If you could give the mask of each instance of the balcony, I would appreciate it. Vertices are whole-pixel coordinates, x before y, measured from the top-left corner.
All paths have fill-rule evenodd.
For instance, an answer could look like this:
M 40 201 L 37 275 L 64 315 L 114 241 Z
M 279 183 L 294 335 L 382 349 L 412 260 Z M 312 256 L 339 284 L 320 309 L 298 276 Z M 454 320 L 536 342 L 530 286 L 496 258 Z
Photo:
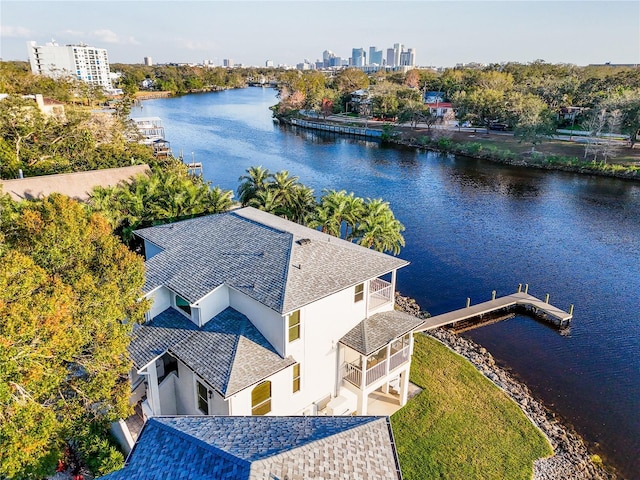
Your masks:
M 369 295 L 368 308 L 370 311 L 388 303 L 393 301 L 393 297 L 392 284 L 376 277 L 369 282 Z
M 363 381 L 363 371 L 361 366 L 356 363 L 344 363 L 343 378 L 358 388 L 362 388 L 370 386 L 370 385 L 393 372 L 394 370 L 408 362 L 410 359 L 410 348 L 407 344 L 404 348 L 394 352 L 387 358 L 380 359 L 376 358 L 376 354 L 372 355 L 367 358 L 367 362 L 368 367 L 364 372 L 364 384 Z

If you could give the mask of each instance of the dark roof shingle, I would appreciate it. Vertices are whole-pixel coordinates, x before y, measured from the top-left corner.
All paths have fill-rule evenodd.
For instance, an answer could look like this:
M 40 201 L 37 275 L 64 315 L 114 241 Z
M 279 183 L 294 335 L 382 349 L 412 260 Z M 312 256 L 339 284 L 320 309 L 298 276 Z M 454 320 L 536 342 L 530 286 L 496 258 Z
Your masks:
M 409 332 L 425 322 L 423 320 L 399 311 L 394 310 L 392 311 L 377 313 L 362 321 L 340 339 L 341 343 L 351 348 L 364 355 L 369 355 L 386 345 L 391 341 Z
M 131 479 L 129 480 L 172 478 L 221 479 L 326 478 L 340 478 L 378 480 L 399 478 L 397 455 L 393 441 L 388 417 L 271 417 L 267 416 L 235 417 L 214 417 L 154 417 L 147 422 L 124 468 L 103 478 L 110 480 Z
M 295 363 L 291 358 L 282 358 L 249 320 L 246 316 L 229 307 L 199 328 L 174 309 L 168 308 L 148 323 L 137 328 L 133 335 L 129 350 L 136 367 L 141 368 L 167 351 L 187 365 L 222 396 L 226 398 L 254 384 Z
M 165 286 L 194 303 L 223 283 L 242 292 L 279 313 L 284 314 L 344 289 L 406 265 L 406 261 L 371 250 L 249 207 L 224 214 L 212 215 L 161 226 L 147 228 L 136 231 L 137 235 L 161 248 L 161 252 L 146 261 L 146 293 L 160 286 Z M 308 238 L 310 242 L 298 242 Z

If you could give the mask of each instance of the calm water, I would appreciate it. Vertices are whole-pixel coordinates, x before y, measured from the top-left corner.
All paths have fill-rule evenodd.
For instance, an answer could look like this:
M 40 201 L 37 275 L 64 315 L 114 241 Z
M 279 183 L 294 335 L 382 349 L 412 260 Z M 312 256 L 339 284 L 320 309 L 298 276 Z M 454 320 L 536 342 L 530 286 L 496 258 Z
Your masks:
M 148 101 L 132 116 L 161 116 L 174 152 L 203 163 L 205 177 L 221 187 L 236 190 L 238 179 L 250 165 L 262 165 L 272 171 L 286 169 L 320 193 L 323 188 L 345 189 L 363 197 L 384 197 L 405 226 L 407 243 L 400 256 L 412 263 L 398 274 L 398 290 L 417 299 L 432 315 L 463 307 L 467 296 L 475 303 L 488 300 L 494 288 L 500 295 L 514 292 L 519 283 L 530 283 L 530 293 L 541 297 L 550 292 L 552 303 L 565 309 L 574 302 L 575 313 L 570 336 L 565 337 L 527 317 L 517 317 L 467 334 L 489 349 L 499 362 L 525 381 L 535 394 L 567 420 L 629 478 L 640 478 L 640 219 L 640 184 L 554 172 L 544 172 L 492 164 L 462 157 L 451 157 L 380 146 L 376 143 L 290 130 L 274 125 L 268 107 L 276 102 L 274 90 L 256 88 Z

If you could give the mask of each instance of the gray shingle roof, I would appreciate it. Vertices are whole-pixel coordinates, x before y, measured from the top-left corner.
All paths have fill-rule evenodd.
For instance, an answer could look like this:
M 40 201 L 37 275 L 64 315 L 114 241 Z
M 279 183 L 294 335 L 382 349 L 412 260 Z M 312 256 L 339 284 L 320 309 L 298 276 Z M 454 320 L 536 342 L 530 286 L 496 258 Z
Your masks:
M 359 246 L 249 207 L 224 214 L 206 216 L 177 223 L 138 230 L 136 234 L 164 250 L 146 261 L 146 293 L 163 284 L 193 303 L 220 285 L 225 284 L 237 289 L 279 313 L 284 314 L 349 287 L 407 265 L 406 261 Z M 311 239 L 304 244 L 298 243 L 302 239 Z
M 134 364 L 138 368 L 142 368 L 156 358 L 162 355 L 171 347 L 190 336 L 193 332 L 197 331 L 198 327 L 183 315 L 171 308 L 169 308 L 149 322 L 140 326 L 135 327 L 130 344 L 128 348 L 129 352 Z
M 403 312 L 393 310 L 391 311 L 378 313 L 362 321 L 341 338 L 340 342 L 349 347 L 364 355 L 368 355 L 378 350 L 393 340 L 409 332 L 425 322 L 423 320 L 407 314 Z
M 148 420 L 124 468 L 103 478 L 110 480 L 128 479 L 132 480 L 180 478 L 201 479 L 236 479 L 269 480 L 276 478 L 302 479 L 319 478 L 377 480 L 400 478 L 396 453 L 388 417 L 222 417 L 156 417 Z
M 295 363 L 291 358 L 283 359 L 245 316 L 229 307 L 208 322 L 200 329 L 174 309 L 169 308 L 147 323 L 137 328 L 132 337 L 129 351 L 136 367 L 141 368 L 155 358 L 167 351 L 187 365 L 221 395 L 226 398 L 254 384 Z

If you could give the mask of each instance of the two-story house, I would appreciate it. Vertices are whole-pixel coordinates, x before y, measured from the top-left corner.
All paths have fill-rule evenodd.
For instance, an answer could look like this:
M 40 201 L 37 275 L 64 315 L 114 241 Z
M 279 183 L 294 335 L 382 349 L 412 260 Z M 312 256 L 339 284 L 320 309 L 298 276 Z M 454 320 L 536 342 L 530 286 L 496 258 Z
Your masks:
M 406 404 L 413 339 L 411 334 L 423 321 L 393 309 L 396 271 L 409 262 L 353 244 L 250 207 L 233 211 L 139 230 L 135 234 L 144 241 L 147 274 L 144 294 L 153 302 L 146 323 L 135 328 L 129 350 L 135 366 L 132 372 L 133 402 L 141 401 L 146 416 L 173 415 L 265 415 L 366 414 L 369 395 L 379 388 L 386 392 L 392 387 L 398 394 L 399 405 Z

